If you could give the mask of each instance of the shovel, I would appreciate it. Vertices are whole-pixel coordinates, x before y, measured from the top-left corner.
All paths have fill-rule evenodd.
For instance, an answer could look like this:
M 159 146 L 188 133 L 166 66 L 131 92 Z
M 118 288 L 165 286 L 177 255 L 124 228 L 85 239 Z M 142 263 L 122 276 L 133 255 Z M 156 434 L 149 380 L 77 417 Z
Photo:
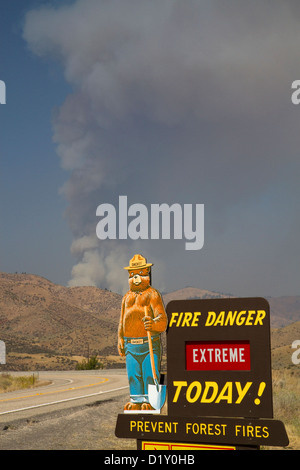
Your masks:
M 164 404 L 166 397 L 166 385 L 159 385 L 157 377 L 155 367 L 154 357 L 152 344 L 152 340 L 150 331 L 147 331 L 148 340 L 152 372 L 154 383 L 154 385 L 148 384 L 148 396 L 150 405 L 156 410 L 161 409 Z M 147 316 L 147 307 L 145 307 L 145 313 Z

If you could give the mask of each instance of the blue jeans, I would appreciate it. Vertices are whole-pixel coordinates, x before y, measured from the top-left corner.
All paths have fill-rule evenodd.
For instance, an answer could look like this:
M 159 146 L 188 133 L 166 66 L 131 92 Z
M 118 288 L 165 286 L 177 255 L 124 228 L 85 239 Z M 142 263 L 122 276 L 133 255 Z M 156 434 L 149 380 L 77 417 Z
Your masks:
M 129 385 L 131 402 L 136 403 L 141 403 L 148 402 L 148 384 L 154 384 L 151 365 L 149 349 L 149 343 L 147 342 L 140 344 L 132 344 L 127 341 L 132 338 L 124 338 L 125 342 L 124 346 L 126 358 L 126 363 Z M 155 336 L 152 338 L 152 342 L 155 366 L 156 374 L 159 381 L 160 372 L 159 372 L 161 356 L 161 343 L 160 338 L 154 340 Z

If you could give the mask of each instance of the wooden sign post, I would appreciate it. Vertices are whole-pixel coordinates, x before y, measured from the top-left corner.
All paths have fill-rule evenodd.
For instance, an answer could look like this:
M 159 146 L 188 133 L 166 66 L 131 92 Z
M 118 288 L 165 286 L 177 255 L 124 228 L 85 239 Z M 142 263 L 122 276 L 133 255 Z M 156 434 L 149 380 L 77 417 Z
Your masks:
M 215 299 L 171 301 L 167 306 L 168 325 L 167 334 L 167 392 L 168 414 L 159 416 L 140 416 L 135 418 L 119 414 L 116 431 L 117 437 L 131 437 L 137 439 L 139 449 L 179 450 L 223 449 L 259 449 L 261 445 L 280 446 L 287 446 L 289 441 L 283 423 L 273 418 L 270 336 L 270 310 L 268 302 L 262 298 L 230 298 L 226 299 Z

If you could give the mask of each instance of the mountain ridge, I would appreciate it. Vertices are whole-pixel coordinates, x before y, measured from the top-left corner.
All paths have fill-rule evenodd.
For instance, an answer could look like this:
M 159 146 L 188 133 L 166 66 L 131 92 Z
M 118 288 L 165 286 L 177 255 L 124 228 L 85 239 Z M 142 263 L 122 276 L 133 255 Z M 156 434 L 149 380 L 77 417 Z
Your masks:
M 7 344 L 7 352 L 18 356 L 37 354 L 81 357 L 94 354 L 101 356 L 110 356 L 118 357 L 116 342 L 122 295 L 107 290 L 91 286 L 66 287 L 56 284 L 43 277 L 32 274 L 12 274 L 0 272 L 0 339 Z M 300 296 L 287 296 L 276 298 L 268 298 L 271 309 L 271 327 L 280 330 L 295 322 L 300 321 Z M 176 300 L 194 298 L 224 298 L 233 296 L 194 287 L 187 287 L 162 295 L 166 306 L 170 300 Z M 275 336 L 279 335 L 278 331 Z

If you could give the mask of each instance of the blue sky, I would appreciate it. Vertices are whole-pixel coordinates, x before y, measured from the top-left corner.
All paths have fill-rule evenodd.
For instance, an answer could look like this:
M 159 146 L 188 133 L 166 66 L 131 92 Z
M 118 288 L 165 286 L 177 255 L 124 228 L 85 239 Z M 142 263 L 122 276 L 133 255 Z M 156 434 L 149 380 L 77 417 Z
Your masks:
M 72 261 L 69 250 L 71 234 L 64 219 L 65 202 L 58 190 L 65 180 L 65 172 L 61 169 L 52 139 L 52 119 L 53 109 L 61 104 L 70 88 L 63 78 L 61 69 L 54 63 L 48 64 L 40 60 L 30 52 L 22 36 L 24 13 L 42 2 L 32 1 L 3 1 L 1 5 L 1 78 L 6 84 L 6 105 L 1 105 L 1 242 L 1 270 L 7 272 L 26 272 L 39 274 L 59 283 L 66 283 L 70 272 Z
M 225 9 L 223 1 L 200 2 L 115 0 L 33 1 L 2 0 L 0 7 L 1 35 L 0 53 L 1 57 L 0 79 L 6 81 L 7 105 L 0 105 L 0 169 L 1 271 L 34 273 L 61 284 L 89 284 L 120 291 L 128 285 L 122 269 L 139 250 L 155 265 L 153 278 L 160 290 L 171 291 L 188 285 L 243 296 L 266 296 L 295 295 L 299 294 L 299 172 L 299 140 L 300 108 L 291 103 L 291 83 L 300 77 L 300 9 L 297 2 L 274 0 L 271 8 L 268 1 L 242 3 L 230 0 Z M 130 203 L 205 204 L 205 240 L 203 250 L 186 252 L 183 241 L 100 241 L 95 238 L 97 206 L 103 202 L 116 204 L 119 195 L 127 195 Z

